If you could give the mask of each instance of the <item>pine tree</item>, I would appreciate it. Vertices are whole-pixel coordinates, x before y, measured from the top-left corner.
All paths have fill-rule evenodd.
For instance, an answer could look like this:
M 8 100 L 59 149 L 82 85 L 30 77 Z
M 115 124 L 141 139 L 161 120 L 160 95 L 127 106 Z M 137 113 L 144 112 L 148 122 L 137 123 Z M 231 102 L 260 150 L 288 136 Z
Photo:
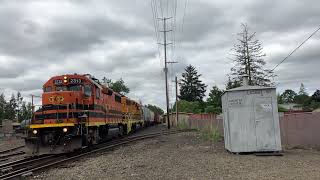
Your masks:
M 209 98 L 207 100 L 208 105 L 211 105 L 215 107 L 219 107 L 222 108 L 221 95 L 222 97 L 223 91 L 218 88 L 217 86 L 213 86 L 211 90 L 210 89 Z
M 242 86 L 241 85 L 241 82 L 236 80 L 231 80 L 230 76 L 228 79 L 228 81 L 226 85 L 226 90 L 232 89 L 238 87 Z
M 302 82 L 300 86 L 299 93 L 297 94 L 302 95 L 308 95 L 308 92 L 307 94 L 306 89 L 303 83 Z
M 6 104 L 5 109 L 5 114 L 4 118 L 7 119 L 14 120 L 16 118 L 16 114 L 17 102 L 15 97 L 13 93 L 8 103 Z
M 183 73 L 182 74 L 182 78 L 180 84 L 179 82 L 180 88 L 180 94 L 179 98 L 182 100 L 185 100 L 191 102 L 195 101 L 199 101 L 202 102 L 205 95 L 206 89 L 207 86 L 200 80 L 199 79 L 201 75 L 202 74 L 198 74 L 197 70 L 191 65 L 190 65 L 185 68 L 185 72 Z
M 223 93 L 223 90 L 220 90 L 217 86 L 213 86 L 211 90 L 210 91 L 209 96 L 207 100 L 207 106 L 205 111 L 208 113 L 221 113 L 222 111 L 222 104 L 221 97 Z
M 4 93 L 0 94 L 0 122 L 1 120 L 0 124 L 2 124 L 2 120 L 5 119 L 5 108 L 7 104 L 7 102 L 6 102 L 4 94 L 2 94 Z
M 309 97 L 307 92 L 306 91 L 305 87 L 303 83 L 301 83 L 299 91 L 297 96 L 296 96 L 294 101 L 296 101 L 294 102 L 303 106 L 307 106 L 308 105 L 310 101 L 310 97 Z
M 320 90 L 317 89 L 311 97 L 313 101 L 318 102 L 320 102 Z
M 24 101 L 23 100 L 20 111 L 20 116 L 19 121 L 30 119 L 31 119 L 32 111 L 32 106 L 30 102 L 28 103 L 27 103 Z
M 23 103 L 25 103 L 23 100 L 23 98 L 20 92 L 17 92 L 16 99 L 16 107 L 15 111 L 17 112 L 17 118 L 19 121 L 21 117 L 20 117 L 22 113 L 22 109 L 21 108 L 23 107 L 21 107 Z
M 256 33 L 250 33 L 247 25 L 242 23 L 242 32 L 238 33 L 239 38 L 238 39 L 239 43 L 235 45 L 233 49 L 232 48 L 233 53 L 235 66 L 231 68 L 231 72 L 232 80 L 234 84 L 239 85 L 242 80 L 242 75 L 246 74 L 249 75 L 249 85 L 271 86 L 274 83 L 269 79 L 275 76 L 272 71 L 264 68 L 266 63 L 263 58 L 267 55 L 263 53 L 263 47 L 259 40 L 256 39 Z

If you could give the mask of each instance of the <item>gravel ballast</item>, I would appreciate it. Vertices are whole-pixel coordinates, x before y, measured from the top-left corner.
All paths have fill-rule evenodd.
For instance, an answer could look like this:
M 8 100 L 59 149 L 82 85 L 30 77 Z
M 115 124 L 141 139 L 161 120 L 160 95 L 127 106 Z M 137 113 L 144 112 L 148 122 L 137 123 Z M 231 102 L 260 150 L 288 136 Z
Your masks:
M 0 151 L 10 150 L 10 149 L 25 145 L 24 139 L 13 137 L 9 137 L 11 138 L 1 138 L 0 141 Z
M 62 166 L 35 175 L 30 179 L 320 179 L 320 151 L 295 149 L 285 151 L 283 157 L 273 156 L 236 155 L 225 152 L 223 142 L 218 142 L 214 143 L 207 140 L 202 139 L 198 132 L 187 132 L 183 133 L 165 136 L 133 143 L 115 149 L 101 154 L 96 154 Z

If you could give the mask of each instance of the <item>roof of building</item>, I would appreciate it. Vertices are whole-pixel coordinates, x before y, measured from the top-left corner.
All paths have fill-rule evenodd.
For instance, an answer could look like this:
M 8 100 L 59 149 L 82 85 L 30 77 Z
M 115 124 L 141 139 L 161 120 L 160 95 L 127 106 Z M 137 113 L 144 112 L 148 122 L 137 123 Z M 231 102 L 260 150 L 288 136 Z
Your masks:
M 276 89 L 276 87 L 271 87 L 255 86 L 243 86 L 239 87 L 227 90 L 224 92 L 239 91 L 251 90 L 255 90 L 270 89 Z

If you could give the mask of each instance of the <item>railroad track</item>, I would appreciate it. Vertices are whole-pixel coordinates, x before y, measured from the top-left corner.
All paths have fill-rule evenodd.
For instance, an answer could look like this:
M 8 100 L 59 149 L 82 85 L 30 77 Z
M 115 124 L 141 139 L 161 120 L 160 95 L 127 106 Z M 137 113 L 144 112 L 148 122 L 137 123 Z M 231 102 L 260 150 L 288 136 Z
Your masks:
M 25 147 L 25 145 L 21 145 L 23 146 L 20 146 L 6 150 L 2 151 L 0 151 L 0 155 L 3 154 L 9 153 L 13 151 L 16 151 L 17 150 Z
M 11 157 L 18 156 L 25 154 L 25 152 L 21 150 L 19 151 L 17 150 L 24 148 L 25 146 L 23 145 L 21 146 L 20 146 L 6 150 L 2 151 L 0 151 L 0 162 L 4 162 L 9 160 Z
M 156 137 L 163 135 L 167 135 L 190 131 L 191 130 L 183 130 L 185 131 L 177 130 L 172 130 L 170 131 L 165 131 L 140 135 L 129 136 L 121 139 L 117 139 L 112 141 L 96 145 L 88 151 L 86 148 L 84 152 L 79 152 L 78 154 L 58 155 L 50 155 L 38 157 L 32 157 L 0 165 L 0 179 L 3 180 L 11 179 L 30 175 L 37 171 L 46 169 L 69 161 L 76 160 L 82 157 L 92 154 L 108 150 L 133 142 L 145 139 Z
M 5 159 L 7 159 L 9 157 L 21 155 L 26 153 L 23 151 L 19 151 L 17 152 L 16 152 L 8 154 L 0 155 L 0 160 Z

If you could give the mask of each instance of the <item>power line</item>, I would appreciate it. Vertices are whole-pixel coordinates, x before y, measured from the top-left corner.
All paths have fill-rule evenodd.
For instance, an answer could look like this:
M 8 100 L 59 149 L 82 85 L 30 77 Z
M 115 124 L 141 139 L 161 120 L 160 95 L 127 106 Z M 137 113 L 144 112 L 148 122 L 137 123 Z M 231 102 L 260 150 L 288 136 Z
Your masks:
M 163 12 L 162 0 L 160 0 L 160 5 L 161 15 L 162 19 L 164 17 Z
M 172 40 L 173 44 L 172 49 L 172 58 L 170 59 L 173 59 L 175 55 L 176 41 L 176 22 L 177 6 L 177 0 L 173 0 L 172 3 L 173 3 L 172 6 L 172 11 L 173 21 L 171 21 L 172 23 L 172 30 L 173 28 L 172 35 Z
M 153 0 L 149 1 L 151 2 L 151 6 L 153 18 L 153 22 L 156 35 L 156 40 L 158 44 L 159 41 L 159 35 L 157 26 L 158 24 L 156 20 L 157 12 L 156 14 L 156 9 L 155 5 L 156 6 L 154 3 L 156 2 Z M 158 46 L 158 50 L 159 56 L 160 58 L 160 49 L 159 45 L 156 46 Z
M 286 60 L 294 53 L 305 43 L 314 35 L 320 30 L 320 27 L 316 30 L 306 39 L 297 47 L 288 55 L 279 63 L 270 71 L 272 72 L 281 64 Z
M 183 34 L 184 29 L 185 19 L 187 12 L 188 0 L 185 0 L 183 12 L 181 25 L 180 30 L 180 34 Z M 177 40 L 176 45 L 178 50 L 179 49 L 181 45 L 180 45 L 182 40 L 181 37 Z M 173 38 L 176 39 L 176 37 Z
M 183 15 L 182 21 L 182 25 L 181 29 L 182 27 L 181 34 L 183 32 L 184 22 L 185 24 L 185 19 L 187 8 L 188 0 L 185 0 L 184 12 Z

